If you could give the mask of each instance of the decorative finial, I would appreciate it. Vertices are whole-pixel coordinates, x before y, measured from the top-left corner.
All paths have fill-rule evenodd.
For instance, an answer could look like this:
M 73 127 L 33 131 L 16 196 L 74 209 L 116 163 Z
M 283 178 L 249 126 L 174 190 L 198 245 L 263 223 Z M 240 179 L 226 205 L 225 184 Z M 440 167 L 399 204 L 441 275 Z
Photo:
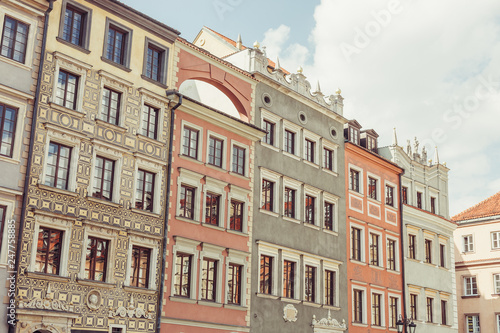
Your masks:
M 258 41 L 255 41 L 253 45 L 253 46 L 255 49 L 259 49 L 260 47 L 260 45 Z
M 241 36 L 242 35 L 238 34 L 237 42 L 236 43 L 236 47 L 239 49 L 237 50 L 242 50 L 242 41 Z
M 277 57 L 276 60 L 275 66 L 275 70 L 279 70 L 281 69 L 280 64 L 279 57 Z
M 315 93 L 321 93 L 321 90 L 319 81 L 317 81 L 316 89 Z
M 342 91 L 340 90 L 342 89 L 338 88 L 335 93 L 338 95 L 340 95 Z
M 434 158 L 433 158 L 436 164 L 439 164 L 439 160 L 438 149 L 436 145 L 435 147 Z
M 398 145 L 397 138 L 396 127 L 394 127 L 393 130 L 393 140 L 392 144 L 393 146 L 397 146 Z
M 300 65 L 297 69 L 297 73 L 298 73 L 302 74 L 303 73 L 303 69 Z

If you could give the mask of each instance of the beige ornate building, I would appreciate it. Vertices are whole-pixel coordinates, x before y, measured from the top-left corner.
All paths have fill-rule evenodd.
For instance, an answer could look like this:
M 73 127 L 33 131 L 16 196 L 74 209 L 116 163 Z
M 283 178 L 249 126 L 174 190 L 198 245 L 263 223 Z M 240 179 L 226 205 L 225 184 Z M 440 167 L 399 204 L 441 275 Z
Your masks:
M 38 105 L 34 130 L 26 215 L 21 225 L 20 247 L 17 286 L 17 332 L 151 332 L 156 330 L 161 283 L 162 247 L 165 218 L 166 182 L 170 124 L 170 100 L 166 98 L 165 91 L 171 80 L 172 44 L 179 32 L 113 0 L 63 0 L 54 2 L 49 21 Z

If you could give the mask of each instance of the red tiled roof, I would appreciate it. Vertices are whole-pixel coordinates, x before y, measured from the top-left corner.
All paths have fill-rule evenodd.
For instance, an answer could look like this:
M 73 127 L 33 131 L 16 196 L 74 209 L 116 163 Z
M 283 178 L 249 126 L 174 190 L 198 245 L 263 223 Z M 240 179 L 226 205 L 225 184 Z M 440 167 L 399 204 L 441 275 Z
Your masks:
M 500 191 L 490 197 L 472 207 L 471 207 L 464 211 L 452 217 L 452 221 L 460 221 L 491 216 L 500 215 Z

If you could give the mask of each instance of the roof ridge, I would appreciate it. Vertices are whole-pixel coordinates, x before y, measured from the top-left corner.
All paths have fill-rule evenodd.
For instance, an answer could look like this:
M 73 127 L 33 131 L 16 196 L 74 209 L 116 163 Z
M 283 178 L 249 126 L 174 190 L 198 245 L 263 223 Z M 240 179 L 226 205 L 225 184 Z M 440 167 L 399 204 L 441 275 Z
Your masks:
M 498 195 L 498 200 L 496 200 L 500 202 L 500 191 L 490 196 L 478 203 L 473 206 L 472 206 L 461 212 L 452 217 L 452 220 L 457 221 L 462 221 L 468 219 L 479 217 L 491 216 L 500 213 L 500 209 L 498 212 L 491 212 L 487 214 L 475 215 L 467 216 L 467 213 L 469 213 L 490 201 L 493 201 Z M 461 218 L 461 216 L 467 217 L 465 218 Z

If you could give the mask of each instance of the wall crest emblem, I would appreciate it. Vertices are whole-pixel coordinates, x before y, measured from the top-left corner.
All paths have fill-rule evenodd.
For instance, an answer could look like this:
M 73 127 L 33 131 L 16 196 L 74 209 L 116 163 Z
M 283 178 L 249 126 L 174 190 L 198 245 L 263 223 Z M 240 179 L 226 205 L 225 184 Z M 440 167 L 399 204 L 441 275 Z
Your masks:
M 285 321 L 286 322 L 294 322 L 297 320 L 297 316 L 298 312 L 296 308 L 291 304 L 288 304 L 284 307 L 283 312 L 283 318 Z
M 87 306 L 92 310 L 96 310 L 100 307 L 102 298 L 100 293 L 98 290 L 94 289 L 87 294 L 86 301 Z
M 136 307 L 134 303 L 133 295 L 131 295 L 128 307 L 121 306 L 114 310 L 111 307 L 108 314 L 109 319 L 110 318 L 116 317 L 127 318 L 125 317 L 134 318 L 140 318 L 153 319 L 151 313 L 145 311 L 144 309 Z

